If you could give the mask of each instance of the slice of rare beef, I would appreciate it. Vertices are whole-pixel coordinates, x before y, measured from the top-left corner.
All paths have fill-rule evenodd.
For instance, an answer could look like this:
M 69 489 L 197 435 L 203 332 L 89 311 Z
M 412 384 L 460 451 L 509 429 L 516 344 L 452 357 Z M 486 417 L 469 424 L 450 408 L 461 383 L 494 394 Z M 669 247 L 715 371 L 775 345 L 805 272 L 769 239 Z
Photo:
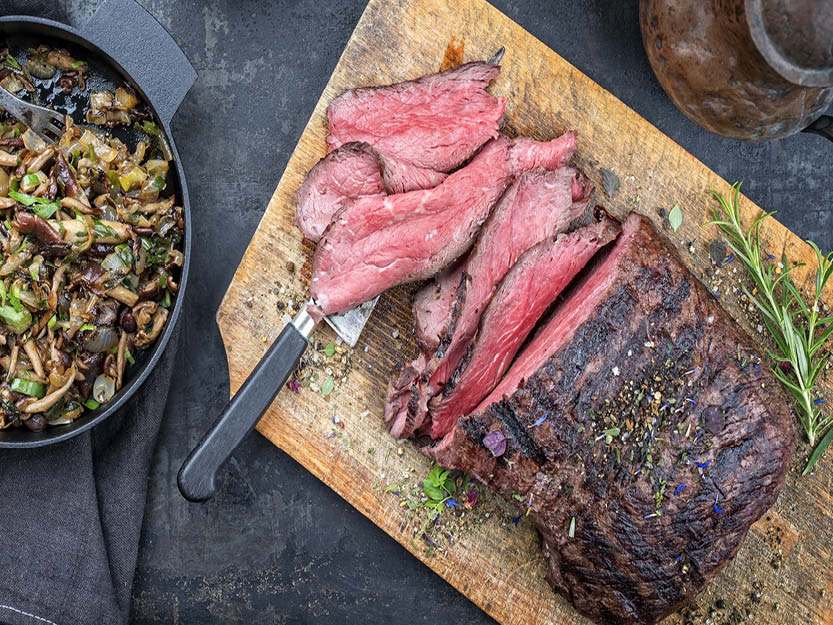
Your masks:
M 488 85 L 500 72 L 499 66 L 476 61 L 443 72 L 388 86 L 351 89 L 335 98 L 327 109 L 329 132 L 327 139 L 330 151 L 348 142 L 359 141 L 369 143 L 385 154 L 420 167 L 440 171 L 450 171 L 468 160 L 486 141 L 496 138 L 506 103 L 505 98 L 497 98 L 485 91 Z
M 318 241 L 334 216 L 345 204 L 359 197 L 368 197 L 435 187 L 446 178 L 447 174 L 420 168 L 384 155 L 366 143 L 353 142 L 344 144 L 321 160 L 309 171 L 305 180 L 299 189 L 297 200 L 296 223 L 306 238 Z
M 436 188 L 380 197 L 360 198 L 346 205 L 334 218 L 314 254 L 310 292 L 316 304 L 308 309 L 314 318 L 345 311 L 396 285 L 430 277 L 452 263 L 470 247 L 483 222 L 514 176 L 521 173 L 527 164 L 543 162 L 549 169 L 558 169 L 569 159 L 575 148 L 575 133 L 569 132 L 549 142 L 535 142 L 537 152 L 524 143 L 523 154 L 516 154 L 514 141 L 502 135 L 488 143 L 467 166 L 455 172 Z
M 433 277 L 429 283 L 415 294 L 413 304 L 415 339 L 423 353 L 431 354 L 439 348 L 441 338 L 448 334 L 449 326 L 459 316 L 459 304 L 464 295 L 465 279 L 463 273 L 467 256 L 463 255 L 452 265 Z M 457 310 L 453 309 L 457 304 Z
M 391 379 L 386 397 L 384 419 L 392 435 L 408 436 L 423 425 L 426 415 L 427 400 L 440 391 L 465 353 L 476 331 L 482 314 L 499 282 L 521 254 L 541 240 L 565 231 L 572 220 L 584 213 L 594 188 L 587 178 L 572 168 L 565 167 L 554 171 L 532 170 L 520 176 L 504 195 L 486 223 L 466 263 L 464 289 L 458 292 L 458 301 L 449 309 L 449 317 L 445 323 L 436 323 L 434 327 L 445 332 L 437 339 L 437 349 L 405 367 Z M 535 157 L 533 153 L 526 161 L 535 163 Z M 412 397 L 420 397 L 420 402 L 413 401 Z
M 750 346 L 750 339 L 692 275 L 669 244 L 658 235 L 648 219 L 632 213 L 608 254 L 583 275 L 489 396 L 428 452 L 441 465 L 466 471 L 510 497 L 520 495 L 541 535 L 549 582 L 582 613 L 602 623 L 651 625 L 692 600 L 736 552 L 751 525 L 774 503 L 788 468 L 794 433 L 788 402 L 770 373 L 741 366 L 736 355 Z
M 518 350 L 543 314 L 596 252 L 615 238 L 620 230 L 618 222 L 605 217 L 600 222 L 542 241 L 525 252 L 512 267 L 500 283 L 481 318 L 477 335 L 470 343 L 463 358 L 440 393 L 429 402 L 430 436 L 435 439 L 448 433 L 460 417 L 466 414 L 495 387 L 509 366 Z
M 318 162 L 308 173 L 298 192 L 296 215 L 296 224 L 306 238 L 316 241 L 320 239 L 335 213 L 350 201 L 360 197 L 385 195 L 386 191 L 381 169 L 376 155 L 365 148 L 367 144 L 349 143 L 334 151 Z

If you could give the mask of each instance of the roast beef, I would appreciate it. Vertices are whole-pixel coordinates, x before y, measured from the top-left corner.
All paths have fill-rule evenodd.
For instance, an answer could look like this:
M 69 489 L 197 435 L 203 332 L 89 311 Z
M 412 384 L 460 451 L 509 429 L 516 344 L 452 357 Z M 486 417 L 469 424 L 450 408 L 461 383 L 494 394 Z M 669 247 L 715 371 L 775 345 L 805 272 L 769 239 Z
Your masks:
M 348 142 L 359 141 L 372 145 L 385 154 L 419 167 L 439 171 L 450 171 L 468 160 L 477 149 L 490 139 L 496 138 L 506 103 L 506 99 L 493 97 L 486 90 L 488 83 L 499 74 L 499 66 L 478 62 L 463 65 L 443 72 L 388 86 L 350 89 L 333 100 L 327 110 L 329 133 L 327 140 L 331 151 Z
M 467 256 L 462 256 L 458 261 L 438 274 L 424 287 L 416 293 L 412 306 L 414 321 L 415 340 L 424 353 L 431 354 L 439 348 L 441 338 L 449 333 L 449 324 L 459 316 L 459 307 L 465 293 L 465 282 L 464 269 Z M 457 311 L 453 310 L 456 304 Z
M 607 255 L 580 279 L 489 396 L 434 447 L 427 450 L 441 465 L 466 471 L 505 494 L 521 497 L 541 535 L 549 582 L 582 613 L 604 624 L 651 625 L 694 598 L 737 551 L 750 525 L 773 504 L 785 478 L 794 436 L 788 403 L 771 373 L 742 365 L 736 355 L 747 347 L 749 339 L 692 275 L 647 219 L 632 213 Z
M 562 166 L 575 149 L 575 133 L 569 132 L 549 142 L 521 142 L 519 150 L 516 142 L 502 135 L 486 144 L 470 163 L 452 174 L 436 188 L 380 197 L 359 198 L 343 207 L 335 217 L 316 250 L 312 266 L 311 295 L 316 303 L 308 309 L 314 318 L 347 310 L 398 284 L 428 278 L 452 263 L 469 248 L 485 219 L 514 176 L 523 172 L 525 168 L 542 165 L 552 170 Z
M 297 200 L 296 223 L 306 238 L 318 241 L 337 211 L 350 201 L 359 197 L 380 196 L 386 193 L 399 193 L 416 189 L 426 189 L 437 185 L 446 178 L 446 174 L 420 168 L 384 155 L 366 143 L 352 142 L 343 145 L 323 158 L 309 171 L 305 180 L 299 189 Z
M 573 168 L 566 167 L 555 171 L 535 170 L 523 174 L 504 195 L 483 229 L 464 269 L 466 280 L 454 306 L 448 307 L 448 317 L 444 323 L 432 323 L 435 331 L 445 331 L 436 341 L 437 347 L 433 353 L 425 353 L 393 376 L 387 392 L 384 419 L 392 435 L 406 437 L 422 426 L 425 420 L 428 399 L 440 391 L 465 353 L 476 331 L 482 314 L 500 281 L 519 256 L 536 243 L 566 230 L 571 221 L 585 211 L 592 192 L 592 184 Z M 530 152 L 524 139 L 522 147 L 527 163 L 534 163 L 537 157 Z
M 606 218 L 601 221 L 566 234 L 551 237 L 535 245 L 523 254 L 504 277 L 483 313 L 477 335 L 467 348 L 466 353 L 440 393 L 429 402 L 430 436 L 436 439 L 448 433 L 459 418 L 477 405 L 496 385 L 507 369 L 518 350 L 537 322 L 562 291 L 598 250 L 612 241 L 619 232 L 619 223 Z
M 347 203 L 359 197 L 385 195 L 385 188 L 381 168 L 375 154 L 363 148 L 367 144 L 349 143 L 332 152 L 314 166 L 308 173 L 298 192 L 296 216 L 296 224 L 307 239 L 318 241 L 328 226 L 334 214 Z

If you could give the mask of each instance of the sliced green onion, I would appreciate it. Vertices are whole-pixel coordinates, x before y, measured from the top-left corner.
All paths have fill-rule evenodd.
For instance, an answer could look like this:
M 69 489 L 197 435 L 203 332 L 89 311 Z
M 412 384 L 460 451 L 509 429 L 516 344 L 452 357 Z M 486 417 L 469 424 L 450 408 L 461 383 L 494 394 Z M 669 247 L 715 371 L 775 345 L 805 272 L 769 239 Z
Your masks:
M 142 247 L 146 252 L 151 250 L 153 246 L 153 244 L 151 240 L 145 237 L 140 237 Z
M 23 71 L 23 69 L 19 62 L 11 54 L 7 54 L 4 62 L 7 67 L 20 71 Z
M 142 125 L 142 129 L 147 135 L 154 136 L 158 136 L 159 132 L 156 124 L 150 121 L 144 121 Z
M 88 400 L 84 402 L 84 404 L 88 409 L 92 410 L 96 410 L 100 405 L 96 400 L 92 399 L 88 399 Z
M 88 323 L 87 324 L 83 324 L 79 329 L 78 331 L 81 332 L 88 331 L 86 330 L 93 331 L 95 330 L 95 325 Z
M 11 198 L 24 205 L 25 206 L 30 206 L 34 204 L 36 199 L 35 197 L 18 191 L 10 190 L 8 194 Z
M 22 179 L 22 183 L 24 186 L 33 185 L 40 185 L 40 177 L 35 173 L 25 175 Z
M 57 321 L 57 316 L 53 315 L 50 319 L 47 324 L 48 329 L 52 329 L 55 325 Z
M 31 206 L 36 204 L 44 206 L 55 204 L 55 202 L 47 198 L 38 197 L 17 191 L 10 190 L 8 195 L 24 206 Z
M 166 290 L 165 295 L 159 305 L 164 308 L 170 308 L 171 302 L 171 298 L 170 291 Z
M 39 382 L 27 380 L 20 378 L 14 378 L 12 381 L 10 386 L 13 391 L 32 397 L 41 398 L 45 396 L 46 392 L 46 385 Z
M 76 70 L 80 68 L 85 67 L 88 65 L 85 61 L 78 60 L 71 63 L 71 68 Z
M 21 334 L 31 325 L 32 321 L 31 313 L 20 305 L 19 301 L 15 298 L 12 302 L 21 307 L 19 309 L 14 306 L 4 305 L 0 307 L 0 319 L 16 333 Z
M 133 356 L 129 350 L 125 350 L 125 356 L 130 365 L 134 365 L 135 364 L 135 360 Z
M 157 283 L 160 288 L 164 288 L 167 282 L 167 275 L 164 271 L 160 276 Z
M 165 178 L 159 175 L 153 177 L 150 183 L 151 187 L 159 191 L 161 191 L 165 188 L 166 184 Z
M 51 202 L 53 203 L 35 205 L 32 209 L 35 214 L 44 219 L 50 219 L 60 208 L 60 204 L 56 202 Z

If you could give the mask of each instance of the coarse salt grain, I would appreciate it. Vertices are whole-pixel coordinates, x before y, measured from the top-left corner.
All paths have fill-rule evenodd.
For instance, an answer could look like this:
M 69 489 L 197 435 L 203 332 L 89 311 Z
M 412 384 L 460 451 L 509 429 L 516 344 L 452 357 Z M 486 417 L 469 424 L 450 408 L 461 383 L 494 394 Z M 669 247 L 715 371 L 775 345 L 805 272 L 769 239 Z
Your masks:
M 620 375 L 620 371 L 618 367 L 619 366 L 614 366 L 612 370 L 613 375 L 617 377 Z

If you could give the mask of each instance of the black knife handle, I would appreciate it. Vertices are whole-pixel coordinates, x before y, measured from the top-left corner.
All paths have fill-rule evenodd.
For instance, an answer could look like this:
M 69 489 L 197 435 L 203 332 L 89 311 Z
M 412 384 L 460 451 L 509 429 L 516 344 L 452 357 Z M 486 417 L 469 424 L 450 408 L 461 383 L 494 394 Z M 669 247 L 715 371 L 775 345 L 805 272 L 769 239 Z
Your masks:
M 205 501 L 214 495 L 216 474 L 242 440 L 254 427 L 296 368 L 307 345 L 307 339 L 291 322 L 284 329 L 225 408 L 215 423 L 191 452 L 181 467 L 177 479 L 179 490 L 186 499 L 195 502 Z

